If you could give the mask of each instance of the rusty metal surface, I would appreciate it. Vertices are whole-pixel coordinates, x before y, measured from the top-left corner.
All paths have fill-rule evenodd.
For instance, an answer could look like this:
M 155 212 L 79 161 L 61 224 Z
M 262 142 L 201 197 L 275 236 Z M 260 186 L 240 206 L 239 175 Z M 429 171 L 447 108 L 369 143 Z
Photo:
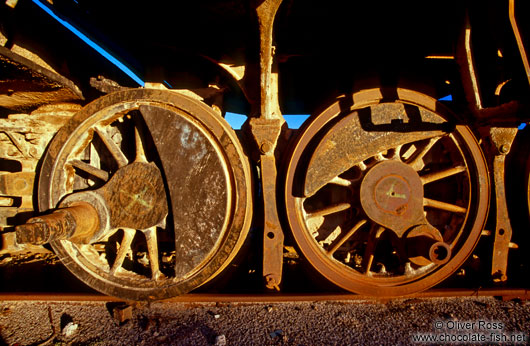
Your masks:
M 526 74 L 529 84 L 530 82 L 530 62 L 526 50 L 528 48 L 528 44 L 525 48 L 525 43 L 521 34 L 516 14 L 515 0 L 509 0 L 509 18 L 510 22 L 517 44 L 521 58 Z
M 267 288 L 279 290 L 279 284 L 281 283 L 283 262 L 283 248 L 284 236 L 279 219 L 278 214 L 276 196 L 277 191 L 276 186 L 277 169 L 276 168 L 275 151 L 277 143 L 281 130 L 281 122 L 277 119 L 268 119 L 263 118 L 254 118 L 250 120 L 250 128 L 261 154 L 260 157 L 260 162 L 262 182 L 264 215 L 263 234 L 263 277 Z
M 5 118 L 0 119 L 0 229 L 11 231 L 16 224 L 23 223 L 32 214 L 34 207 L 34 198 L 36 170 L 46 147 L 51 139 L 57 131 L 81 106 L 74 104 L 59 104 L 55 105 L 48 105 L 40 107 L 30 114 L 10 114 Z M 34 249 L 30 246 L 16 246 L 11 249 L 16 252 L 21 251 L 26 247 Z
M 219 154 L 220 148 L 205 130 L 184 117 L 176 117 L 172 111 L 163 108 L 151 106 L 143 106 L 139 109 L 152 135 L 163 165 L 171 198 L 172 211 L 174 222 L 177 226 L 175 239 L 177 260 L 175 269 L 178 277 L 183 277 L 191 272 L 210 256 L 211 251 L 215 250 L 217 242 L 224 237 L 233 208 L 230 174 L 226 167 L 227 161 Z
M 84 202 L 64 209 L 59 209 L 48 215 L 32 218 L 25 224 L 16 227 L 16 240 L 18 244 L 22 244 L 29 243 L 35 245 L 42 245 L 54 240 L 60 240 L 64 239 L 76 242 L 88 242 L 99 227 L 99 218 L 96 209 L 92 207 L 89 203 Z
M 264 219 L 263 224 L 263 270 L 262 274 L 267 288 L 278 290 L 282 279 L 283 255 L 283 248 L 284 236 L 278 215 L 276 196 L 277 190 L 277 171 L 275 154 L 279 137 L 282 130 L 282 125 L 285 121 L 281 115 L 278 98 L 278 78 L 273 35 L 274 22 L 276 14 L 282 0 L 266 0 L 255 2 L 259 34 L 259 90 L 260 100 L 259 105 L 255 104 L 252 112 L 258 117 L 250 119 L 249 125 L 250 131 L 257 145 L 261 170 L 261 179 L 263 194 Z
M 283 0 L 267 0 L 263 1 L 255 1 L 259 32 L 259 44 L 260 49 L 259 54 L 260 70 L 259 87 L 260 93 L 259 112 L 258 116 L 267 119 L 279 119 L 283 123 L 283 118 L 280 111 L 278 97 L 278 86 L 277 63 L 275 55 L 275 51 L 273 33 L 275 16 Z
M 304 195 L 311 196 L 327 182 L 346 171 L 352 165 L 389 148 L 405 144 L 416 140 L 420 140 L 442 135 L 446 127 L 434 113 L 424 109 L 419 109 L 398 103 L 371 104 L 365 107 L 359 106 L 353 111 L 324 133 L 321 141 L 311 158 L 307 171 Z M 344 98 L 326 110 L 326 114 L 339 114 L 343 112 L 349 112 L 349 108 L 354 101 L 348 98 Z M 385 123 L 385 117 L 390 113 L 395 115 L 394 123 Z M 364 101 L 383 96 L 375 94 Z
M 6 173 L 0 174 L 0 195 L 5 196 L 32 196 L 34 186 L 35 172 L 13 172 L 11 173 Z M 24 199 L 23 203 L 24 207 L 32 208 L 32 204 L 30 203 L 31 199 Z M 12 206 L 13 201 L 11 200 L 11 205 L 6 206 Z
M 261 303 L 288 302 L 349 301 L 370 301 L 382 299 L 387 302 L 388 298 L 379 298 L 372 295 L 364 295 L 345 293 L 285 294 L 226 294 L 204 293 L 190 293 L 164 300 L 168 302 L 199 303 L 209 303 L 213 304 L 222 303 Z M 528 289 L 506 288 L 484 288 L 474 289 L 458 288 L 444 289 L 434 288 L 408 296 L 406 298 L 422 298 L 461 297 L 498 297 L 509 299 L 530 300 L 530 292 Z M 0 293 L 0 300 L 5 301 L 76 301 L 123 302 L 119 298 L 97 294 L 55 293 Z
M 167 215 L 168 211 L 162 176 L 159 170 L 154 163 L 139 162 L 135 161 L 119 169 L 102 188 L 94 191 L 102 196 L 109 210 L 110 216 L 110 228 L 127 228 L 146 229 L 161 224 Z
M 429 265 L 431 262 L 437 264 L 445 264 L 451 257 L 452 252 L 448 244 L 444 243 L 442 233 L 437 229 L 427 224 L 423 224 L 413 228 L 406 235 L 406 252 L 409 259 L 414 264 L 422 266 Z
M 530 79 L 526 47 L 522 1 L 455 4 L 447 11 L 425 15 L 427 7 L 416 3 L 387 6 L 372 17 L 376 5 L 337 2 L 308 5 L 300 1 L 264 0 L 249 1 L 233 0 L 180 5 L 184 26 L 195 21 L 215 27 L 218 18 L 230 17 L 239 34 L 206 36 L 191 31 L 175 44 L 173 32 L 179 26 L 172 22 L 170 30 L 160 30 L 146 43 L 115 42 L 127 54 L 137 54 L 146 71 L 146 89 L 128 89 L 113 81 L 113 73 L 102 66 L 94 73 L 92 61 L 59 56 L 71 48 L 53 50 L 64 43 L 40 46 L 41 57 L 30 51 L 20 56 L 16 43 L 34 44 L 12 34 L 27 23 L 1 13 L 0 42 L 0 104 L 0 128 L 0 223 L 4 253 L 31 250 L 30 243 L 50 242 L 76 274 L 96 289 L 134 299 L 156 299 L 186 292 L 216 277 L 236 257 L 245 239 L 252 217 L 252 189 L 247 154 L 255 157 L 263 201 L 263 224 L 254 224 L 263 234 L 262 276 L 268 289 L 279 289 L 284 269 L 284 239 L 290 225 L 295 241 L 311 264 L 327 278 L 344 288 L 380 296 L 406 294 L 430 287 L 447 277 L 463 263 L 479 239 L 489 209 L 489 176 L 495 184 L 495 234 L 491 274 L 494 281 L 505 282 L 513 232 L 505 189 L 505 159 L 520 123 L 530 120 L 527 83 Z M 292 154 L 282 146 L 289 136 L 281 111 L 296 104 L 309 113 L 329 96 L 363 89 L 366 77 L 377 88 L 349 94 L 311 119 L 292 143 Z M 252 138 L 256 145 L 245 147 L 221 117 L 234 85 L 240 86 L 251 113 L 242 137 Z M 109 25 L 103 20 L 123 6 L 84 4 L 114 39 L 124 33 L 120 20 Z M 172 58 L 188 50 L 228 71 L 203 76 L 202 63 L 192 67 Z M 86 95 L 96 99 L 65 125 L 84 98 L 75 84 L 53 71 L 47 61 L 86 85 Z M 144 8 L 144 29 L 161 15 L 155 8 L 139 4 L 127 7 L 129 14 Z M 20 240 L 29 244 L 15 244 L 13 226 L 27 221 L 37 203 L 41 213 L 58 209 L 19 228 Z M 77 203 L 88 203 L 96 212 L 99 226 L 91 209 L 81 222 Z M 450 94 L 455 115 L 435 100 Z M 476 135 L 484 150 L 489 150 L 490 174 L 487 169 Z M 182 82 L 185 88 L 168 92 L 162 82 L 168 85 Z M 26 110 L 41 106 L 30 114 L 14 114 L 13 110 Z M 358 21 L 350 22 L 349 13 L 362 13 Z M 277 194 L 284 195 L 286 211 L 277 199 Z M 286 171 L 278 171 L 279 160 L 286 162 Z M 54 11 L 70 10 L 49 2 Z M 429 98 L 420 84 L 429 83 Z M 502 18 L 492 10 L 503 7 Z M 99 99 L 95 90 L 109 95 Z
M 288 219 L 295 238 L 303 254 L 321 274 L 343 288 L 359 293 L 386 296 L 409 294 L 431 287 L 448 276 L 467 259 L 478 240 L 487 216 L 489 193 L 487 170 L 481 150 L 468 128 L 461 126 L 451 127 L 441 106 L 433 105 L 432 99 L 417 92 L 401 92 L 402 97 L 393 102 L 386 98 L 382 101 L 373 98 L 374 90 L 369 90 L 352 95 L 359 103 L 358 108 L 353 104 L 352 109 L 341 107 L 342 99 L 314 119 L 298 138 L 287 171 L 285 198 Z M 343 167 L 345 161 L 338 155 L 324 161 L 327 165 L 315 165 L 311 157 L 316 153 L 324 159 L 319 149 L 326 146 L 335 152 L 358 151 L 360 156 L 378 130 L 387 138 L 379 152 L 367 151 L 366 155 L 350 161 L 350 167 Z M 362 109 L 387 109 L 369 126 L 348 126 L 346 119 L 362 118 Z M 306 185 L 316 180 L 310 176 L 315 173 L 320 179 L 319 170 L 337 172 L 338 176 L 330 176 L 327 181 L 315 184 L 322 187 L 308 196 Z M 344 141 L 331 141 L 326 135 L 334 132 L 334 125 L 343 131 Z M 413 129 L 439 129 L 428 138 L 422 137 L 423 133 Z M 414 208 L 407 217 L 400 218 L 398 211 L 410 211 L 406 208 Z M 410 142 L 404 143 L 402 131 L 410 136 Z M 352 135 L 349 141 L 344 128 L 349 128 Z M 420 202 L 410 201 L 415 193 Z M 408 108 L 407 114 L 401 111 Z
M 66 240 L 76 243 L 87 244 L 109 235 L 108 232 L 119 228 L 146 229 L 162 224 L 165 220 L 168 210 L 162 177 L 157 167 L 152 163 L 136 161 L 119 169 L 104 186 L 89 193 L 75 193 L 67 196 L 60 204 L 61 208 L 48 215 L 30 219 L 27 224 L 16 227 L 17 237 L 17 242 L 21 244 L 28 243 L 36 245 L 42 245 L 51 241 Z
M 40 105 L 61 102 L 80 101 L 84 99 L 82 94 L 78 87 L 72 82 L 64 77 L 41 66 L 9 50 L 4 47 L 0 46 L 0 71 L 2 71 L 2 79 L 0 82 L 0 106 L 16 110 L 27 110 Z
M 396 161 L 383 161 L 372 168 L 364 177 L 360 187 L 360 199 L 362 208 L 369 218 L 377 223 L 390 229 L 395 232 L 398 237 L 402 237 L 404 233 L 412 227 L 420 224 L 427 223 L 423 210 L 423 186 L 420 177 L 414 169 L 404 163 Z
M 510 151 L 511 147 L 517 133 L 517 128 L 490 128 L 489 133 L 494 154 L 493 163 L 493 176 L 495 192 L 496 210 L 496 216 L 495 237 L 492 258 L 492 266 L 491 273 L 494 281 L 502 282 L 507 281 L 508 256 L 512 234 L 512 228 L 508 212 L 508 207 L 506 198 L 505 169 L 505 160 L 506 156 Z
M 244 242 L 250 222 L 251 209 L 249 168 L 242 150 L 227 124 L 208 107 L 196 101 L 169 91 L 153 90 L 129 90 L 107 95 L 86 106 L 55 136 L 46 155 L 39 181 L 39 207 L 44 210 L 83 201 L 96 207 L 102 228 L 94 233 L 88 245 L 69 241 L 52 241 L 53 248 L 73 273 L 94 288 L 112 295 L 135 300 L 162 299 L 186 292 L 213 278 L 228 265 Z

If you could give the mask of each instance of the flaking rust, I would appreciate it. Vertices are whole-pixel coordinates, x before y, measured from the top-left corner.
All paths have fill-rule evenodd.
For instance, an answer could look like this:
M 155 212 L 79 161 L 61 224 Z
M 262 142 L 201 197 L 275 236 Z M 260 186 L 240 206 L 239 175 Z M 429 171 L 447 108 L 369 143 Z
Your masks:
M 508 205 L 506 196 L 505 165 L 505 160 L 511 149 L 513 142 L 518 131 L 516 128 L 504 128 L 492 127 L 488 129 L 491 146 L 489 149 L 493 154 L 492 172 L 494 182 L 496 206 L 496 221 L 491 273 L 495 282 L 505 282 L 507 279 L 508 255 L 513 232 L 508 211 Z
M 58 16 L 33 23 L 41 8 L 20 6 L 15 0 L 0 4 L 0 128 L 0 222 L 3 254 L 30 250 L 48 242 L 72 273 L 98 291 L 130 300 L 159 300 L 192 291 L 245 261 L 244 244 L 263 247 L 249 249 L 263 268 L 250 268 L 247 278 L 259 272 L 266 288 L 279 291 L 288 281 L 283 276 L 299 265 L 297 251 L 321 276 L 348 291 L 386 297 L 413 294 L 438 284 L 457 271 L 464 276 L 468 255 L 487 268 L 491 282 L 505 283 L 510 269 L 523 278 L 528 272 L 527 262 L 512 264 L 508 249 L 528 246 L 527 226 L 530 209 L 530 165 L 519 124 L 530 122 L 527 28 L 521 25 L 529 12 L 525 1 L 456 2 L 433 13 L 423 2 L 390 3 L 382 7 L 372 2 L 317 2 L 270 0 L 221 0 L 151 5 L 140 2 L 123 5 L 87 3 L 69 8 L 49 1 L 45 8 Z M 94 27 L 101 31 L 80 37 L 96 37 L 112 48 L 117 60 L 104 61 L 88 47 L 72 44 L 71 31 L 57 29 L 69 20 L 76 31 Z M 249 114 L 242 131 L 234 131 L 223 117 L 230 112 Z M 477 260 L 474 249 L 482 236 L 493 235 L 493 251 Z M 283 114 L 313 114 L 300 129 L 288 129 Z M 509 190 L 508 172 L 519 172 L 525 191 Z M 141 13 L 142 27 L 130 27 L 129 18 Z M 248 236 L 252 224 L 262 243 Z M 487 219 L 495 232 L 484 231 Z M 30 31 L 26 18 L 39 29 Z M 111 17 L 113 25 L 98 25 Z
M 19 243 L 41 244 L 49 242 L 61 258 L 78 277 L 105 293 L 135 300 L 157 300 L 184 293 L 202 284 L 226 268 L 244 242 L 253 209 L 246 207 L 250 201 L 248 175 L 250 171 L 232 132 L 212 109 L 196 100 L 167 90 L 133 89 L 110 94 L 84 108 L 55 136 L 44 162 L 42 176 L 38 188 L 42 192 L 39 205 L 43 211 L 54 211 L 32 219 L 16 228 Z M 94 268 L 96 272 L 86 271 L 86 266 Z

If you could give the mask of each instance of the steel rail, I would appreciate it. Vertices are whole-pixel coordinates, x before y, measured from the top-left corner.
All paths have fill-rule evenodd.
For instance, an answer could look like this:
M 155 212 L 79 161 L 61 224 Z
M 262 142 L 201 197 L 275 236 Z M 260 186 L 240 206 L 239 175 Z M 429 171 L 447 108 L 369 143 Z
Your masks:
M 223 294 L 201 293 L 192 293 L 164 300 L 159 302 L 190 303 L 270 303 L 293 302 L 338 301 L 348 301 L 352 302 L 369 301 L 384 302 L 395 299 L 421 299 L 463 297 L 499 297 L 505 300 L 517 299 L 524 300 L 530 299 L 530 290 L 522 288 L 482 288 L 476 289 L 460 288 L 452 289 L 432 289 L 411 295 L 393 298 L 351 294 L 346 293 L 298 294 L 294 293 L 282 294 Z M 61 302 L 121 302 L 125 300 L 96 293 L 24 293 L 16 292 L 14 293 L 0 293 L 0 301 L 43 301 L 50 302 L 54 301 Z

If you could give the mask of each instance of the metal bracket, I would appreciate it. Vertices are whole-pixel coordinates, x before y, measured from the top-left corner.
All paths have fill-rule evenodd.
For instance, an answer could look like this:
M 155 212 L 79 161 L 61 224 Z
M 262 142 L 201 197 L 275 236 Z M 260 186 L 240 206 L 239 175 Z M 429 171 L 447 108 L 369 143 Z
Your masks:
M 277 174 L 275 150 L 281 131 L 282 125 L 285 121 L 281 115 L 278 99 L 278 79 L 273 67 L 274 63 L 273 29 L 274 19 L 282 0 L 255 1 L 255 9 L 257 17 L 260 39 L 260 97 L 259 110 L 255 108 L 253 114 L 258 114 L 260 118 L 251 118 L 249 124 L 251 132 L 259 148 L 260 156 L 261 175 L 263 194 L 264 218 L 263 249 L 263 275 L 267 288 L 279 290 L 279 285 L 282 279 L 283 249 L 284 235 L 279 221 L 276 197 L 276 184 Z
M 508 255 L 512 233 L 512 229 L 508 213 L 505 189 L 505 159 L 511 148 L 513 142 L 517 133 L 517 128 L 499 128 L 493 127 L 489 129 L 489 134 L 494 148 L 493 171 L 495 188 L 496 206 L 496 225 L 495 236 L 492 260 L 492 268 L 491 273 L 495 282 L 503 282 L 507 280 L 507 273 Z
M 279 290 L 279 286 L 282 276 L 283 254 L 283 249 L 284 235 L 279 220 L 277 208 L 276 193 L 276 179 L 277 175 L 276 162 L 274 154 L 276 146 L 281 130 L 281 121 L 278 119 L 272 119 L 252 118 L 249 124 L 253 135 L 256 141 L 261 154 L 260 161 L 263 196 L 264 218 L 263 249 L 263 275 L 267 288 Z
M 509 0 L 509 16 L 510 22 L 519 50 L 524 67 L 527 77 L 529 84 L 530 82 L 530 65 L 523 40 L 519 28 L 516 17 L 515 10 L 515 0 Z

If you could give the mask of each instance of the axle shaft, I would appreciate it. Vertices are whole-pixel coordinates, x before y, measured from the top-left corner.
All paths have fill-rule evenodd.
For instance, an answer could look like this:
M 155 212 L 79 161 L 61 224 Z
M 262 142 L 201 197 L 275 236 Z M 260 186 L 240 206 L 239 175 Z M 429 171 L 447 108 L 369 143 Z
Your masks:
M 42 245 L 54 240 L 69 240 L 78 243 L 87 243 L 99 228 L 99 217 L 97 211 L 91 204 L 84 202 L 77 202 L 76 204 L 65 208 L 59 209 L 50 214 L 29 219 L 27 223 L 16 227 L 16 241 L 20 244 L 27 243 L 37 245 Z

